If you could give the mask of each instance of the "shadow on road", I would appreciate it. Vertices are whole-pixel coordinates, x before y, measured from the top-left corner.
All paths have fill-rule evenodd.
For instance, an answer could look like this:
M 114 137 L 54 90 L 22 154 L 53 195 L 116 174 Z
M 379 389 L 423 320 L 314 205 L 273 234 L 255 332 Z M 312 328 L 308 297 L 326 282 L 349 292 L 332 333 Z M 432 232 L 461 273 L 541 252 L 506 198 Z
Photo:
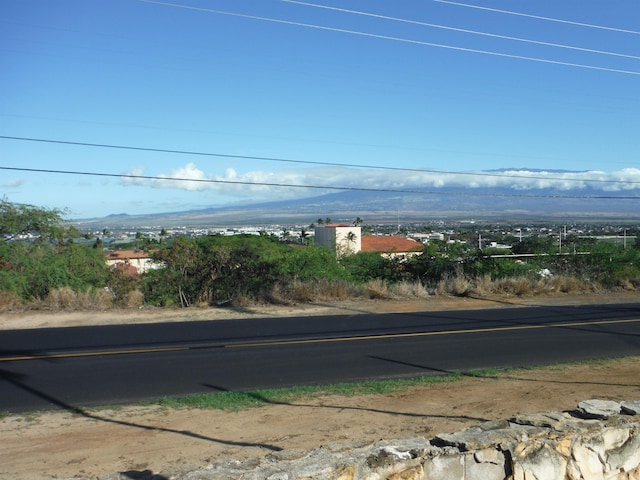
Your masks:
M 614 383 L 597 382 L 587 381 L 567 381 L 544 379 L 537 379 L 507 375 L 500 375 L 480 374 L 472 372 L 459 372 L 435 368 L 394 359 L 387 358 L 369 355 L 368 357 L 374 359 L 413 367 L 445 375 L 459 375 L 474 378 L 478 378 L 500 380 L 512 380 L 530 382 L 550 383 L 576 385 L 592 385 L 616 387 L 640 387 L 640 385 L 634 385 Z

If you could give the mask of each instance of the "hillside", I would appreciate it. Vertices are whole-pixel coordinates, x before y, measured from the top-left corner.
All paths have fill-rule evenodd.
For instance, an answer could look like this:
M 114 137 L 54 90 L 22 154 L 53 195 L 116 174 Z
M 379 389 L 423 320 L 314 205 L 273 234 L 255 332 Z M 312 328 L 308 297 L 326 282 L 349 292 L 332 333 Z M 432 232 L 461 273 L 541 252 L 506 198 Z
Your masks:
M 303 198 L 250 204 L 220 206 L 202 209 L 143 215 L 116 214 L 101 218 L 74 220 L 84 226 L 99 225 L 135 226 L 140 225 L 186 225 L 219 224 L 223 225 L 256 224 L 309 223 L 328 216 L 337 221 L 350 221 L 356 217 L 364 218 L 369 223 L 417 222 L 436 219 L 457 220 L 477 219 L 494 220 L 551 221 L 568 218 L 577 220 L 608 221 L 640 219 L 640 211 L 637 207 L 640 196 L 637 192 L 606 192 L 589 188 L 569 190 L 548 189 L 518 190 L 511 188 L 459 188 L 442 190 L 433 188 L 404 192 L 344 191 Z

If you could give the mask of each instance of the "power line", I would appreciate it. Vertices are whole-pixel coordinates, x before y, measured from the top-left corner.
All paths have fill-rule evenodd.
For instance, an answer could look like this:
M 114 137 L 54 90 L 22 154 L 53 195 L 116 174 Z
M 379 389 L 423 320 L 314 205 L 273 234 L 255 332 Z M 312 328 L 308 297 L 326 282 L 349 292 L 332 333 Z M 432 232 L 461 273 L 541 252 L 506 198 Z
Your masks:
M 433 0 L 437 2 L 471 8 L 479 9 L 501 13 L 537 19 L 548 21 L 568 24 L 617 32 L 640 35 L 640 31 L 629 30 L 620 28 L 599 25 L 566 20 L 523 13 L 475 5 L 446 0 Z
M 203 12 L 237 17 L 303 27 L 380 39 L 406 43 L 480 54 L 505 58 L 510 58 L 529 61 L 587 69 L 632 75 L 640 75 L 640 71 L 627 70 L 584 64 L 511 54 L 490 51 L 422 41 L 352 30 L 306 23 L 238 13 L 170 3 L 153 0 L 137 0 L 146 3 Z
M 640 184 L 640 181 L 592 179 L 538 176 L 532 175 L 513 175 L 484 172 L 462 172 L 427 169 L 371 165 L 353 164 L 346 163 L 313 161 L 261 156 L 236 155 L 213 152 L 204 152 L 133 146 L 69 141 L 0 135 L 0 139 L 45 143 L 98 148 L 105 148 L 160 153 L 238 159 L 314 165 L 385 170 L 452 175 L 460 175 L 478 177 L 506 178 L 515 180 L 524 179 L 570 182 L 614 184 L 628 184 L 633 185 Z
M 308 185 L 268 182 L 255 182 L 228 180 L 202 179 L 125 174 L 103 173 L 96 172 L 41 169 L 18 167 L 6 167 L 0 166 L 0 170 L 39 173 L 105 177 L 141 180 L 156 180 L 166 182 L 192 182 L 214 184 L 243 185 L 250 186 L 265 186 L 285 188 L 317 189 L 328 190 L 388 193 L 399 193 L 427 195 L 469 196 L 488 197 L 529 198 L 597 200 L 640 200 L 640 197 L 634 196 L 595 195 L 593 196 L 571 195 L 510 194 L 506 193 L 488 193 L 468 191 L 435 191 L 408 189 L 394 189 L 338 186 L 316 185 Z
M 635 59 L 640 59 L 640 56 L 619 53 L 586 48 L 563 44 L 554 43 L 522 38 L 490 33 L 448 26 L 401 18 L 348 9 L 341 8 L 295 0 L 281 0 L 283 2 L 330 10 L 359 15 L 406 23 L 459 32 L 508 40 L 567 49 L 591 53 Z

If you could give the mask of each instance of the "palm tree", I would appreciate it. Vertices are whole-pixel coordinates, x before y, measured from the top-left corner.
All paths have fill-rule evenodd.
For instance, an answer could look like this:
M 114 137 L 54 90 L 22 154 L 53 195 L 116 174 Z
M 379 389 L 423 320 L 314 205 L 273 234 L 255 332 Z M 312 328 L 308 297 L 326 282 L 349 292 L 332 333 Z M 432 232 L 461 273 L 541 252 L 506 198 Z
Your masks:
M 347 243 L 348 245 L 348 249 L 351 253 L 352 250 L 351 245 L 355 243 L 357 239 L 357 235 L 354 232 L 350 231 L 346 236 Z
M 307 238 L 309 237 L 309 233 L 307 231 L 303 226 L 300 233 L 301 244 L 306 244 L 307 242 Z

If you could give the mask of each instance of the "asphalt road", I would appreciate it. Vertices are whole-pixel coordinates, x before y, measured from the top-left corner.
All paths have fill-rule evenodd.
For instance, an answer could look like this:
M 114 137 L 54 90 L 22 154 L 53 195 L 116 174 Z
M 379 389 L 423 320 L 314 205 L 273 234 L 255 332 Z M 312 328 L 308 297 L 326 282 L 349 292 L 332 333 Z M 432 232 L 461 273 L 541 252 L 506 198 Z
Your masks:
M 640 303 L 579 306 L 529 307 L 461 311 L 231 320 L 5 331 L 0 332 L 0 411 L 20 411 L 55 408 L 73 409 L 104 404 L 117 404 L 175 395 L 355 381 L 369 379 L 438 375 L 452 372 L 487 368 L 518 367 L 640 354 Z

